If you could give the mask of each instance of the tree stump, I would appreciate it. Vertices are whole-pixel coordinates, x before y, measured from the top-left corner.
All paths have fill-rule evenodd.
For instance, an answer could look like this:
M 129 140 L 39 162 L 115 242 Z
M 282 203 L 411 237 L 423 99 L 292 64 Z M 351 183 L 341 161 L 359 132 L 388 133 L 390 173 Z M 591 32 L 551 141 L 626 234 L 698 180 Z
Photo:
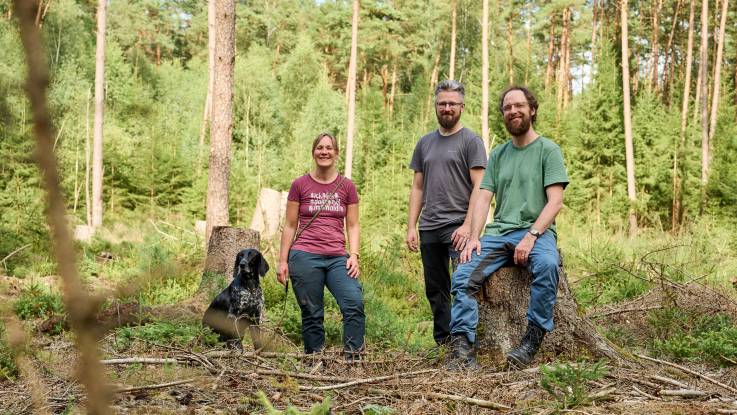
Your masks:
M 477 333 L 477 342 L 480 354 L 489 355 L 493 361 L 504 362 L 506 352 L 518 345 L 525 332 L 527 325 L 526 314 L 530 296 L 530 284 L 533 276 L 525 269 L 517 267 L 505 267 L 493 274 L 487 281 L 477 295 L 479 307 L 479 323 Z M 575 359 L 582 355 L 597 358 L 604 357 L 621 364 L 622 357 L 605 338 L 598 334 L 593 324 L 579 313 L 579 308 L 571 292 L 565 273 L 561 267 L 558 288 L 557 299 L 554 309 L 554 330 L 547 334 L 533 364 L 551 360 L 560 355 Z
M 260 233 L 261 240 L 266 241 L 272 241 L 280 235 L 280 227 L 285 217 L 288 193 L 262 187 L 251 222 L 250 228 Z

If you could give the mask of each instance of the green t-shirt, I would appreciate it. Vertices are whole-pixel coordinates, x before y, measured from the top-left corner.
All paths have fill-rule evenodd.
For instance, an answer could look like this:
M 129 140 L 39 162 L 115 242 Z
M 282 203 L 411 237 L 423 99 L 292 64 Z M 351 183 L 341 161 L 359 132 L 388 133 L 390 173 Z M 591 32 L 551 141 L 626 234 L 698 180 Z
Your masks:
M 541 212 L 547 202 L 546 187 L 555 184 L 561 184 L 565 187 L 569 182 L 560 147 L 549 139 L 541 136 L 525 147 L 518 148 L 513 145 L 511 140 L 493 149 L 480 187 L 496 194 L 496 207 L 493 221 L 486 226 L 485 235 L 503 235 L 512 231 L 531 227 Z M 555 223 L 548 228 L 555 234 Z

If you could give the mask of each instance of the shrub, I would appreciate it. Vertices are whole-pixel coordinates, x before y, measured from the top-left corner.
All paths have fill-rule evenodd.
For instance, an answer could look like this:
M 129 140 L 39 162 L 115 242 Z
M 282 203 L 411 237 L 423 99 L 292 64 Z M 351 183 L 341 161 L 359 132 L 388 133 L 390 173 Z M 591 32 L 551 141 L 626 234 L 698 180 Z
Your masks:
M 580 362 L 574 365 L 569 363 L 561 364 L 545 365 L 541 367 L 541 387 L 558 400 L 560 409 L 568 409 L 588 403 L 588 391 L 586 385 L 588 381 L 596 380 L 602 378 L 606 373 L 605 362 L 601 360 L 595 363 Z
M 14 304 L 14 311 L 17 316 L 24 320 L 46 317 L 63 312 L 63 303 L 60 295 L 47 292 L 39 284 L 33 284 L 27 288 L 22 290 L 19 298 Z

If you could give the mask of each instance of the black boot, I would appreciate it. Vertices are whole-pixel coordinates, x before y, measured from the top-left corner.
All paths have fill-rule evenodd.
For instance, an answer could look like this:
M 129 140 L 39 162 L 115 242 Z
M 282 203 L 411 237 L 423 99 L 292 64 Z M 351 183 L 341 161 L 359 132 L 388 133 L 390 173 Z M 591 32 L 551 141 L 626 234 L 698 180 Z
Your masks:
M 461 334 L 462 335 L 452 335 L 450 343 L 451 349 L 451 353 L 450 360 L 447 365 L 448 370 L 456 371 L 469 370 L 475 370 L 480 369 L 480 367 L 476 360 L 473 344 L 469 342 L 465 335 Z
M 530 322 L 528 322 L 527 330 L 519 346 L 513 349 L 506 355 L 508 363 L 512 366 L 520 369 L 524 368 L 531 363 L 541 344 L 545 335 L 545 330 Z

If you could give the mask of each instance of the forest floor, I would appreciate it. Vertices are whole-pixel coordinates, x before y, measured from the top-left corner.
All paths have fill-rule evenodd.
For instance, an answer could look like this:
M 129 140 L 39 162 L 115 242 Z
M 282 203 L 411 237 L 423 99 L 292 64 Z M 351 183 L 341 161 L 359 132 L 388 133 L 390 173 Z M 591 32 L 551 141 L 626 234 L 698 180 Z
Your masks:
M 246 343 L 244 350 L 230 350 L 197 341 L 195 348 L 135 338 L 127 340 L 111 331 L 100 343 L 108 379 L 114 392 L 111 401 L 114 412 L 133 414 L 208 414 L 212 413 L 259 414 L 337 413 L 358 414 L 465 414 L 488 413 L 528 414 L 574 413 L 583 414 L 737 414 L 737 362 L 724 366 L 695 362 L 672 364 L 647 359 L 637 345 L 621 350 L 626 362 L 618 367 L 606 362 L 601 367 L 585 362 L 556 362 L 523 370 L 511 370 L 481 357 L 482 370 L 462 373 L 445 370 L 446 354 L 444 349 L 429 350 L 424 354 L 387 350 L 370 350 L 360 363 L 347 364 L 337 349 L 313 356 L 302 355 L 297 346 L 281 344 L 278 352 L 256 352 Z M 33 365 L 39 375 L 35 385 L 22 376 L 15 380 L 0 381 L 0 398 L 3 414 L 41 413 L 32 398 L 33 388 L 40 388 L 46 410 L 50 413 L 79 413 L 85 405 L 84 389 L 74 378 L 76 352 L 70 331 L 55 335 L 37 332 L 44 319 L 24 321 L 27 330 L 34 330 L 30 346 Z M 612 304 L 589 313 L 601 327 L 624 325 L 636 328 L 646 323 L 646 312 L 656 307 L 663 296 L 653 292 L 618 306 Z M 729 300 L 720 305 L 714 292 L 699 287 L 679 299 L 683 305 L 698 309 L 718 307 L 722 312 L 735 312 Z M 7 285 L 12 278 L 4 277 L 3 294 L 7 301 L 20 288 Z

